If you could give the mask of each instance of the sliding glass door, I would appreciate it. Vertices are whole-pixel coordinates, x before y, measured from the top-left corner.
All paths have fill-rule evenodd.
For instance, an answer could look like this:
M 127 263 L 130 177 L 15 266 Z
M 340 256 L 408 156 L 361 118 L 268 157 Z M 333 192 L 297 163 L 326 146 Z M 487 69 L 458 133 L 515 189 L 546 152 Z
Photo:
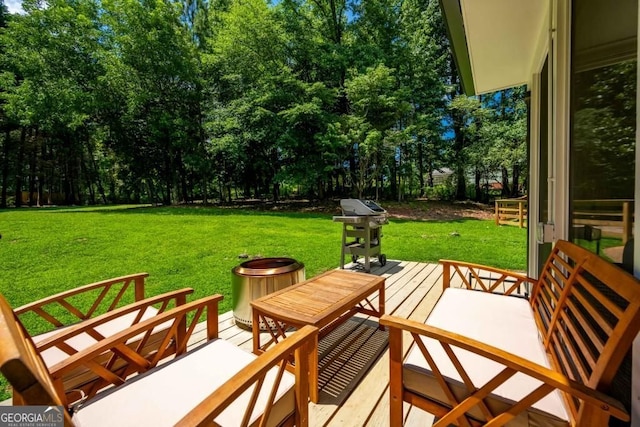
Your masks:
M 635 191 L 637 60 L 638 0 L 573 0 L 571 24 L 571 74 L 569 164 L 569 238 L 578 244 L 598 254 L 605 259 L 633 272 L 634 207 Z M 612 385 L 612 394 L 631 410 L 631 377 L 632 364 L 630 353 L 623 363 Z M 609 425 L 627 425 L 616 420 Z
M 572 5 L 572 41 L 570 175 L 570 221 L 569 236 L 575 242 L 632 271 L 635 179 L 637 54 L 637 0 L 620 0 L 613 3 L 602 0 L 573 0 Z

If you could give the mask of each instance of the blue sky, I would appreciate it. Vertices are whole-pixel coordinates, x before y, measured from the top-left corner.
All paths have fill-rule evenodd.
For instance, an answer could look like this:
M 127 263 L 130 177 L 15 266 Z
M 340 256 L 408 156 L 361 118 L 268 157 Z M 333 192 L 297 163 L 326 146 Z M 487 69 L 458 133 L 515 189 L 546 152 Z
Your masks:
M 22 12 L 21 1 L 22 0 L 5 0 L 4 2 L 7 8 L 10 13 L 18 13 Z

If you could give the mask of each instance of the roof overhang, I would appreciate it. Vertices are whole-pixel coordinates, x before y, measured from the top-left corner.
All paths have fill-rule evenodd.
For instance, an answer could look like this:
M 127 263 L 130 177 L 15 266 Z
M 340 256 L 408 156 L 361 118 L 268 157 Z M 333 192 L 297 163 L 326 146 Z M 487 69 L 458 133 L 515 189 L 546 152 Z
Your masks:
M 465 93 L 469 95 L 487 93 L 506 88 L 527 84 L 533 75 L 534 61 L 541 42 L 546 38 L 546 33 L 549 2 L 542 0 L 440 0 L 440 2 L 455 60 Z

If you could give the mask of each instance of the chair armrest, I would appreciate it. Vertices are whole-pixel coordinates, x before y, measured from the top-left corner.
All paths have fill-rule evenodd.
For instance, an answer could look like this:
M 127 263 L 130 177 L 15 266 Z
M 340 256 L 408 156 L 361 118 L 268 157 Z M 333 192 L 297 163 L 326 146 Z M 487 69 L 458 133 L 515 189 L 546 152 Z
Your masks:
M 296 403 L 296 426 L 303 427 L 308 426 L 309 372 L 310 367 L 309 358 L 317 352 L 318 329 L 311 326 L 305 326 L 262 354 L 230 379 L 200 403 L 187 415 L 175 425 L 180 426 L 198 426 L 211 425 L 211 421 L 219 415 L 236 399 L 244 392 L 255 384 L 259 388 L 268 371 L 279 365 L 281 374 L 293 355 L 295 360 L 295 368 L 296 383 L 295 387 Z M 271 391 L 270 400 L 265 406 L 263 416 L 267 419 L 280 381 L 276 381 Z M 246 409 L 245 416 L 246 420 L 254 411 L 253 405 Z M 263 421 L 262 425 L 267 425 Z
M 133 288 L 135 302 L 144 299 L 144 289 L 145 279 L 149 273 L 138 273 L 130 275 L 114 278 L 74 288 L 30 303 L 14 309 L 14 313 L 19 317 L 23 316 L 28 313 L 33 313 L 48 322 L 55 328 L 64 326 L 93 317 L 101 306 L 108 304 L 106 311 L 114 310 L 120 304 L 125 293 L 129 288 Z M 84 313 L 68 300 L 72 297 L 90 292 L 98 294 L 91 307 Z M 45 307 L 55 307 L 64 309 L 63 316 L 74 317 L 73 322 L 67 321 L 45 310 Z
M 104 387 L 122 385 L 131 374 L 145 372 L 157 366 L 160 361 L 171 356 L 177 356 L 186 352 L 188 343 L 198 323 L 204 320 L 206 324 L 206 340 L 217 338 L 218 332 L 218 303 L 223 299 L 222 295 L 214 295 L 181 305 L 137 324 L 71 355 L 63 361 L 48 368 L 58 395 L 64 396 L 64 386 L 63 381 L 65 377 L 79 371 L 91 372 L 96 379 L 86 396 L 91 397 Z
M 156 304 L 160 304 L 157 314 L 164 312 L 170 308 L 170 302 L 175 301 L 175 307 L 185 304 L 187 295 L 193 294 L 193 289 L 189 288 L 185 288 L 144 299 L 108 312 L 94 318 L 86 320 L 61 330 L 52 336 L 40 341 L 34 343 L 37 350 L 41 352 L 53 347 L 57 347 L 64 351 L 74 350 L 64 344 L 73 337 L 85 333 L 97 340 L 101 340 L 106 338 L 96 328 L 118 318 L 131 313 L 138 313 L 126 327 L 130 327 L 139 323 L 144 315 L 146 310 Z
M 444 260 L 439 261 L 443 268 L 443 289 L 450 287 L 452 276 L 457 274 L 462 281 L 463 286 L 469 289 L 475 289 L 472 284 L 467 275 L 476 280 L 480 287 L 480 290 L 487 292 L 493 292 L 501 285 L 505 285 L 505 290 L 504 294 L 510 294 L 519 289 L 522 284 L 528 283 L 535 285 L 537 280 L 514 272 L 489 266 L 459 261 Z M 486 272 L 497 276 L 490 279 L 485 276 Z
M 457 347 L 504 365 L 505 369 L 481 388 L 476 390 L 472 397 L 466 399 L 447 414 L 447 419 L 455 420 L 477 404 L 497 387 L 509 378 L 519 372 L 543 382 L 546 387 L 539 388 L 529 396 L 526 405 L 519 405 L 517 410 L 513 410 L 499 416 L 508 420 L 555 389 L 559 390 L 579 400 L 623 421 L 629 421 L 629 416 L 622 404 L 606 394 L 570 379 L 563 374 L 479 341 L 432 326 L 417 322 L 387 315 L 383 315 L 379 323 L 390 328 L 390 349 L 401 349 L 403 345 L 392 345 L 392 339 L 402 339 L 402 331 L 409 332 L 419 347 L 424 347 L 419 337 L 423 336 L 431 338 L 440 342 L 449 354 L 450 346 Z M 402 361 L 402 355 L 390 355 L 392 361 Z M 452 360 L 458 369 L 456 361 Z M 434 376 L 440 375 L 434 371 Z

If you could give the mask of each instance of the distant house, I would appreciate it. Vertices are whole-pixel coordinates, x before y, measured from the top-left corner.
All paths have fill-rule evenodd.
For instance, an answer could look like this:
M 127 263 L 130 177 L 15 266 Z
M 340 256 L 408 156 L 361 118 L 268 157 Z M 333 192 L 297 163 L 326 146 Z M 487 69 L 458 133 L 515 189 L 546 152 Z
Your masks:
M 452 176 L 454 172 L 451 169 L 447 168 L 441 168 L 433 171 L 432 170 L 433 184 L 436 185 L 443 184 Z

